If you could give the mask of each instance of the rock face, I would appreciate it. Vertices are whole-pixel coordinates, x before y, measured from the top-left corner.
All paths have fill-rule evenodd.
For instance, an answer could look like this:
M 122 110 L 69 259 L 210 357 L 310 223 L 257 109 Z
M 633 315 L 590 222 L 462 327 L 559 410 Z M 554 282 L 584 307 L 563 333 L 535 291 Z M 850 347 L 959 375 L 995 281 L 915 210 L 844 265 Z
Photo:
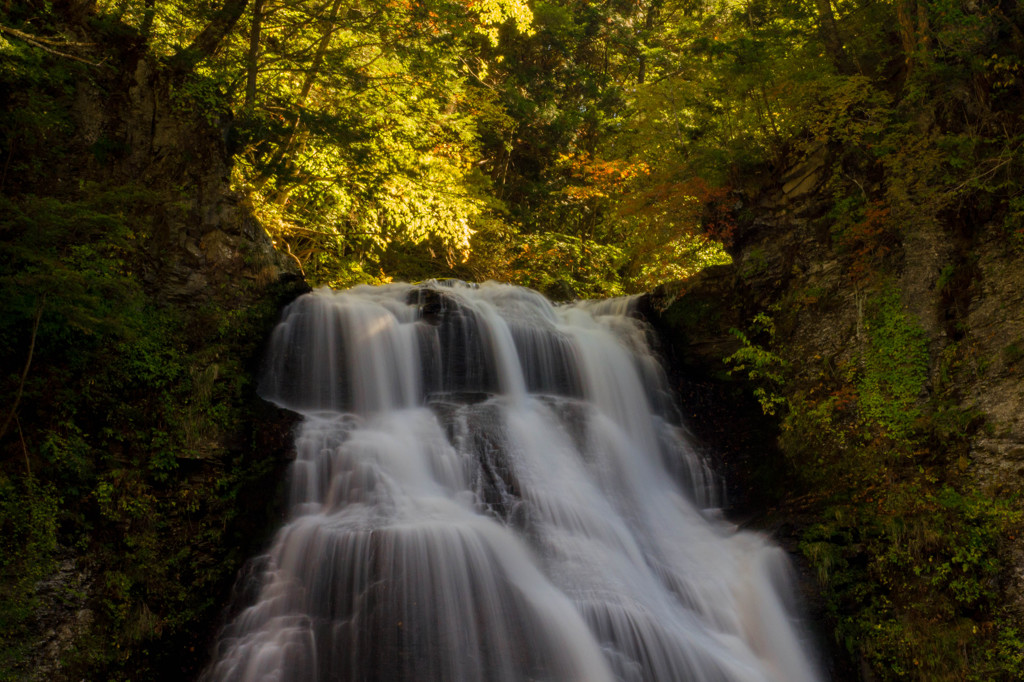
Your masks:
M 35 659 L 38 665 L 32 679 L 47 680 L 53 679 L 61 673 L 61 660 L 65 652 L 75 645 L 80 639 L 87 635 L 94 619 L 94 611 L 87 605 L 86 595 L 93 589 L 91 572 L 82 568 L 72 555 L 60 560 L 56 571 L 39 585 L 37 589 L 41 604 L 36 615 L 41 634 L 36 646 Z
M 965 392 L 965 402 L 982 411 L 991 427 L 972 442 L 971 456 L 979 479 L 1003 491 L 1019 490 L 1024 477 L 1024 365 L 1024 273 L 1020 258 L 1007 258 L 1003 252 L 1003 246 L 995 235 L 987 234 L 977 249 L 977 281 L 973 282 L 965 318 L 968 337 L 978 359 L 976 379 Z
M 978 526 L 969 513 L 923 502 L 945 490 L 999 509 L 1014 508 L 1008 496 L 1024 487 L 1024 266 L 997 220 L 945 214 L 938 220 L 897 220 L 868 201 L 858 220 L 843 220 L 827 187 L 839 169 L 824 146 L 769 181 L 737 192 L 739 228 L 731 251 L 734 263 L 705 270 L 693 279 L 662 288 L 650 297 L 653 315 L 685 381 L 703 382 L 728 397 L 739 382 L 779 399 L 777 414 L 765 416 L 778 438 L 738 446 L 740 492 L 772 490 L 765 501 L 786 511 L 762 519 L 763 526 L 794 526 L 794 547 L 801 542 L 805 554 L 823 523 L 836 532 L 853 527 L 830 519 L 842 513 L 886 515 L 905 509 L 888 501 L 901 494 L 918 495 L 922 517 L 902 520 L 934 540 L 909 540 L 909 562 L 938 559 L 941 530 L 927 530 L 927 523 Z M 1003 569 L 986 579 L 992 600 L 942 617 L 974 619 L 974 636 L 961 636 L 965 652 L 993 632 L 990 619 L 1018 620 L 1024 611 L 1024 548 L 1006 526 L 992 522 L 993 541 L 984 549 Z M 865 593 L 885 595 L 894 618 L 909 633 L 913 614 L 925 610 L 909 596 L 902 602 L 883 582 L 896 575 L 862 535 L 847 546 L 833 536 L 825 539 L 845 560 L 863 562 Z M 893 674 L 875 642 L 846 641 L 852 679 L 889 679 Z M 849 639 L 856 617 L 842 612 L 867 607 L 841 602 L 835 583 L 818 562 L 819 588 L 832 597 L 830 621 Z M 928 583 L 900 577 L 901 589 L 948 596 L 957 586 L 934 576 Z M 742 348 L 756 349 L 760 355 L 724 361 Z M 871 457 L 884 462 L 871 469 L 848 462 Z M 773 463 L 775 479 L 755 464 L 765 458 Z M 931 569 L 913 565 L 900 570 L 928 576 Z M 967 542 L 962 534 L 950 531 L 952 546 Z M 908 666 L 919 665 L 916 652 L 905 656 Z M 898 645 L 914 652 L 910 634 Z M 963 669 L 979 669 L 976 660 Z M 1008 524 L 1020 523 L 1011 513 Z
M 127 52 L 120 68 L 105 68 L 79 81 L 69 109 L 75 136 L 42 187 L 26 186 L 20 192 L 76 199 L 91 186 L 125 199 L 113 208 L 132 227 L 134 251 L 125 251 L 125 280 L 141 286 L 144 306 L 182 338 L 154 340 L 163 359 L 146 360 L 177 378 L 150 389 L 175 421 L 152 432 L 140 425 L 134 433 L 116 434 L 118 452 L 98 454 L 82 485 L 99 486 L 109 479 L 115 505 L 99 513 L 101 487 L 65 493 L 61 518 L 87 519 L 85 528 L 71 526 L 58 540 L 51 573 L 36 585 L 31 615 L 20 625 L 17 656 L 4 663 L 13 679 L 188 679 L 199 673 L 216 629 L 218 610 L 227 603 L 232 580 L 245 556 L 254 555 L 276 520 L 273 502 L 292 447 L 288 436 L 294 417 L 256 398 L 254 379 L 262 353 L 262 344 L 285 302 L 309 289 L 289 260 L 280 257 L 242 195 L 230 189 L 229 115 L 201 110 L 181 92 L 183 77 Z M 99 418 L 77 416 L 83 446 L 103 448 L 112 429 Z M 47 438 L 49 405 L 35 406 L 36 422 L 23 418 L 28 448 Z M 162 447 L 149 433 L 171 439 L 170 474 L 152 477 L 152 463 Z M 119 520 L 117 510 L 148 504 L 146 518 Z M 32 377 L 62 370 L 38 362 Z
M 145 56 L 125 55 L 125 68 L 95 82 L 82 81 L 73 107 L 80 145 L 83 149 L 100 147 L 111 150 L 101 156 L 82 154 L 90 162 L 73 170 L 74 175 L 110 182 L 122 182 L 157 191 L 162 196 L 157 210 L 146 216 L 149 225 L 147 283 L 165 300 L 185 304 L 242 287 L 239 278 L 264 288 L 279 281 L 295 281 L 299 275 L 294 263 L 278 254 L 262 225 L 255 219 L 244 195 L 229 188 L 232 159 L 227 143 L 232 122 L 228 112 L 200 110 L 202 105 L 177 93 L 187 87 L 186 76 L 155 65 Z M 217 107 L 217 100 L 205 106 Z
M 856 360 L 865 342 L 865 306 L 872 285 L 851 275 L 851 255 L 843 251 L 830 232 L 829 199 L 813 191 L 826 181 L 827 169 L 820 151 L 783 175 L 783 185 L 741 194 L 743 222 L 732 250 L 734 264 L 709 268 L 692 279 L 661 288 L 650 300 L 670 332 L 669 341 L 680 363 L 714 373 L 729 370 L 722 361 L 742 345 L 730 329 L 744 330 L 757 312 L 772 310 L 779 313 L 777 346 L 800 365 L 793 369 L 798 379 L 818 376 L 822 368 Z M 882 267 L 896 285 L 901 303 L 926 333 L 931 369 L 927 391 L 932 391 L 943 352 L 954 345 L 968 349 L 972 366 L 958 376 L 959 405 L 964 409 L 981 411 L 988 427 L 971 438 L 971 475 L 981 486 L 997 489 L 1018 489 L 1024 480 L 1024 389 L 1024 262 L 1008 247 L 1002 228 L 992 224 L 964 226 L 932 223 L 905 233 Z

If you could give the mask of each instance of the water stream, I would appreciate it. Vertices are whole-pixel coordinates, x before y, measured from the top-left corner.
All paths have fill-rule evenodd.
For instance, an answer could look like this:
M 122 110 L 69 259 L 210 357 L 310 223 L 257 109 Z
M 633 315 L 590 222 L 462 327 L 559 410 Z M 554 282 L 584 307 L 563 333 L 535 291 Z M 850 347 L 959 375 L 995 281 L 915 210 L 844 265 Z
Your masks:
M 265 555 L 254 562 L 253 599 L 225 629 L 204 681 L 549 682 L 809 682 L 820 677 L 793 605 L 789 565 L 782 551 L 758 534 L 737 531 L 717 516 L 720 482 L 693 449 L 678 423 L 662 370 L 648 348 L 645 327 L 627 315 L 629 300 L 555 307 L 536 292 L 508 285 L 428 284 L 313 292 L 291 303 L 273 335 L 260 391 L 265 398 L 303 415 L 290 474 L 289 517 Z

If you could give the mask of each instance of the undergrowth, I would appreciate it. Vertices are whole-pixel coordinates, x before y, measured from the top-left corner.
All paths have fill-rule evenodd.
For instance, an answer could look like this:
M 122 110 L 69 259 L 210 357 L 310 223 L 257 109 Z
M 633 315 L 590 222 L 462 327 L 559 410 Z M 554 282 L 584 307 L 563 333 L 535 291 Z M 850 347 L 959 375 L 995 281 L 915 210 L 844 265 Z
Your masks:
M 54 609 L 89 609 L 92 623 L 74 636 L 75 647 L 62 665 L 72 675 L 115 680 L 190 675 L 202 654 L 203 629 L 213 622 L 225 590 L 251 541 L 237 536 L 243 526 L 253 527 L 253 519 L 241 519 L 240 493 L 267 475 L 274 462 L 245 454 L 253 449 L 237 431 L 254 418 L 250 367 L 246 366 L 276 314 L 275 303 L 255 296 L 204 307 L 170 306 L 152 295 L 145 284 L 146 255 L 142 245 L 153 225 L 145 216 L 162 197 L 129 186 L 89 186 L 74 197 L 0 199 L 0 301 L 0 394 L 19 397 L 17 404 L 5 403 L 0 420 L 11 419 L 0 443 L 0 679 L 21 679 L 39 638 L 40 617 Z M 79 574 L 91 576 L 85 594 L 57 593 L 41 603 L 39 587 L 68 556 Z
M 814 373 L 792 353 L 806 352 L 785 345 L 787 337 L 775 332 L 778 320 L 798 313 L 796 300 L 757 316 L 746 331 L 733 330 L 742 347 L 725 361 L 746 378 L 766 413 L 777 412 L 780 420 L 780 447 L 790 467 L 793 489 L 779 492 L 781 498 L 799 499 L 801 508 L 815 512 L 801 534 L 799 548 L 817 577 L 838 646 L 882 680 L 1015 680 L 1024 678 L 1024 639 L 1004 596 L 1009 547 L 1024 527 L 1024 506 L 1019 495 L 994 497 L 976 489 L 962 473 L 969 462 L 968 442 L 984 423 L 979 412 L 961 406 L 957 394 L 967 367 L 963 348 L 954 342 L 933 359 L 926 334 L 891 281 L 879 276 L 865 293 L 863 335 L 847 362 L 816 360 Z

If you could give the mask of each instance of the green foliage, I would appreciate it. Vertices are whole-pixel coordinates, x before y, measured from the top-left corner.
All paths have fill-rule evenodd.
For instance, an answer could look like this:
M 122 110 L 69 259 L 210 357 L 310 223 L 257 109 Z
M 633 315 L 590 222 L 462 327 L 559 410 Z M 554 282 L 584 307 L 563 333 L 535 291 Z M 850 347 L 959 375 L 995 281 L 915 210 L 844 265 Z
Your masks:
M 530 10 L 521 2 L 479 2 L 470 9 L 458 3 L 357 3 L 339 11 L 340 3 L 285 3 L 272 0 L 261 4 L 261 34 L 255 55 L 245 35 L 233 35 L 222 56 L 207 67 L 225 82 L 238 84 L 243 78 L 253 79 L 254 93 L 233 92 L 240 144 L 235 183 L 252 195 L 258 213 L 280 244 L 302 262 L 313 281 L 336 281 L 352 262 L 364 262 L 368 271 L 378 270 L 387 247 L 433 242 L 443 250 L 448 268 L 466 258 L 477 217 L 490 205 L 488 180 L 477 170 L 479 156 L 475 112 L 488 110 L 487 96 L 468 90 L 470 48 L 483 36 L 494 37 L 494 25 L 509 19 L 521 30 L 529 28 Z
M 195 623 L 212 622 L 222 592 L 242 557 L 231 554 L 246 544 L 231 536 L 239 512 L 238 491 L 265 476 L 271 461 L 249 461 L 224 449 L 252 407 L 251 370 L 245 366 L 277 313 L 273 305 L 225 304 L 224 308 L 189 312 L 159 304 L 146 292 L 140 273 L 144 251 L 138 243 L 151 229 L 152 206 L 167 198 L 130 187 L 91 186 L 76 200 L 23 196 L 16 200 L 4 199 L 0 228 L 0 291 L 5 307 L 0 322 L 0 392 L 15 396 L 24 373 L 26 380 L 15 423 L 0 442 L 0 523 L 3 527 L 0 567 L 0 610 L 3 668 L 17 676 L 34 636 L 39 582 L 51 575 L 58 547 L 93 566 L 91 595 L 95 621 L 67 664 L 71 674 L 109 679 L 150 677 L 181 653 L 166 642 L 203 649 Z M 38 333 L 31 334 L 35 315 L 39 315 Z
M 520 253 L 512 258 L 510 269 L 515 280 L 552 296 L 557 300 L 592 297 L 609 297 L 623 294 L 621 283 L 609 273 L 615 273 L 615 266 L 623 258 L 621 249 L 568 235 L 550 232 L 537 235 L 524 235 L 519 243 Z
M 599 258 L 605 270 L 596 276 L 594 259 L 554 275 L 575 291 L 643 290 L 728 260 L 718 242 L 727 240 L 726 220 L 702 225 L 702 213 L 727 217 L 720 148 L 701 147 L 715 163 L 689 163 L 669 141 L 674 130 L 649 138 L 644 128 L 641 149 L 629 142 L 646 95 L 645 81 L 673 72 L 670 86 L 709 70 L 732 76 L 739 61 L 750 88 L 765 74 L 755 66 L 769 54 L 784 54 L 764 40 L 747 41 L 740 30 L 724 53 L 701 42 L 699 30 L 731 26 L 731 9 L 724 3 L 697 20 L 663 20 L 657 7 L 542 2 L 530 10 L 524 2 L 360 2 L 265 0 L 250 4 L 194 67 L 171 77 L 173 110 L 225 128 L 235 156 L 233 183 L 248 196 L 279 249 L 291 255 L 314 283 L 351 282 L 359 269 L 379 279 L 428 270 L 434 275 L 482 272 L 501 279 L 516 279 L 525 271 L 516 260 L 544 233 L 563 235 L 593 250 L 622 251 L 613 258 Z M 97 3 L 89 26 L 102 50 L 115 43 L 179 68 L 188 44 L 218 22 L 217 5 L 105 0 Z M 46 53 L 10 43 L 27 61 L 15 68 L 12 82 L 29 72 L 73 94 L 73 70 L 50 69 Z M 522 235 L 497 260 L 489 250 L 472 250 L 474 232 L 491 230 L 498 221 L 504 234 Z M 103 133 L 91 145 L 101 164 L 126 154 L 125 141 Z M 706 93 L 690 88 L 693 116 L 707 109 L 707 97 L 728 98 L 729 87 Z M 704 66 L 675 41 L 681 35 L 720 62 Z M 729 125 L 731 154 L 750 148 L 742 138 L 744 126 Z M 52 96 L 30 111 L 66 113 L 70 106 Z M 674 116 L 664 101 L 657 116 Z
M 948 486 L 936 486 L 927 474 L 898 484 L 865 489 L 850 503 L 832 507 L 823 521 L 807 531 L 800 548 L 818 573 L 831 613 L 837 624 L 836 638 L 854 654 L 862 656 L 884 679 L 953 680 L 1014 679 L 1021 674 L 1020 656 L 1011 649 L 1020 643 L 1014 626 L 1001 618 L 989 619 L 1002 612 L 999 588 L 1003 537 L 1018 532 L 1022 518 L 1018 504 L 972 492 L 963 494 Z
M 227 26 L 193 68 L 173 76 L 172 104 L 179 112 L 202 115 L 213 125 L 226 126 L 233 116 L 229 141 L 235 151 L 234 183 L 250 196 L 257 213 L 280 247 L 299 262 L 313 282 L 347 281 L 351 266 L 377 272 L 389 247 L 428 243 L 442 251 L 446 268 L 465 259 L 478 216 L 492 205 L 489 180 L 481 172 L 477 120 L 499 121 L 506 116 L 486 90 L 478 92 L 467 83 L 485 77 L 488 64 L 476 54 L 496 40 L 499 27 L 528 34 L 532 11 L 522 0 L 401 2 L 313 0 L 265 0 L 234 5 L 245 9 L 235 24 Z M 191 42 L 219 24 L 219 4 L 106 0 L 97 3 L 94 25 L 179 69 Z
M 0 146 L 4 152 L 0 161 L 0 191 L 9 194 L 47 177 L 54 170 L 50 163 L 66 150 L 73 130 L 71 107 L 75 91 L 74 84 L 78 70 L 77 65 L 47 59 L 46 54 L 23 41 L 19 41 L 6 34 L 0 34 L 0 89 L 5 93 L 0 99 Z M 47 11 L 34 14 L 28 7 L 8 7 L 0 11 L 0 23 L 16 28 L 31 17 L 36 28 L 49 27 L 52 18 Z M 18 16 L 27 11 L 30 17 Z
M 37 583 L 49 575 L 54 566 L 54 553 L 57 547 L 57 512 L 60 499 L 58 492 L 52 484 L 39 482 L 27 470 L 11 475 L 0 471 L 0 679 L 15 679 L 6 673 L 25 653 L 26 625 L 38 603 L 35 592 Z M 26 452 L 25 467 L 29 466 Z
M 772 415 L 787 405 L 787 400 L 781 392 L 785 382 L 785 376 L 789 363 L 771 349 L 775 339 L 775 326 L 773 320 L 765 313 L 758 313 L 751 322 L 748 334 L 734 328 L 729 331 L 741 342 L 741 348 L 723 360 L 727 365 L 731 365 L 730 374 L 742 372 L 748 379 L 754 383 L 753 394 L 766 415 Z M 760 345 L 751 340 L 751 337 L 764 339 L 764 345 Z
M 863 374 L 858 383 L 860 405 L 865 417 L 883 428 L 894 441 L 903 442 L 910 438 L 922 413 L 921 406 L 922 394 L 930 365 L 926 334 L 914 318 L 906 312 L 895 289 L 886 289 L 868 304 L 872 311 L 865 323 L 869 342 L 863 360 Z
M 679 40 L 683 25 L 692 28 L 690 8 L 664 7 L 659 4 L 606 5 L 553 2 L 536 5 L 533 35 L 504 35 L 495 56 L 483 53 L 490 61 L 489 78 L 478 83 L 493 90 L 508 116 L 482 122 L 483 164 L 493 178 L 499 198 L 508 206 L 508 218 L 516 232 L 524 235 L 554 233 L 622 251 L 615 268 L 602 275 L 630 293 L 653 289 L 659 284 L 689 276 L 704 267 L 730 261 L 720 245 L 731 237 L 733 201 L 729 195 L 724 151 L 713 163 L 699 164 L 691 158 L 678 122 L 709 113 L 700 123 L 711 126 L 716 123 L 707 101 L 732 89 L 708 91 L 706 86 L 715 82 L 708 69 L 696 66 L 687 42 Z M 683 107 L 673 97 L 683 88 L 691 96 Z M 576 283 L 581 292 L 591 287 L 585 282 Z M 749 140 L 736 148 L 750 149 Z M 571 271 L 561 276 L 571 281 Z

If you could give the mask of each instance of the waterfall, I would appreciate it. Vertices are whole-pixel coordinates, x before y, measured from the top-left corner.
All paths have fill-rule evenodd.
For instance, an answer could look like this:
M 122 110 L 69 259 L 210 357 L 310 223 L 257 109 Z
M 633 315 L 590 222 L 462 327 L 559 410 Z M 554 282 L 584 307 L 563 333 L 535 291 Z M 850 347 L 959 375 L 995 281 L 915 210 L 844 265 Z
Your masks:
M 687 440 L 643 324 L 627 316 L 629 300 L 556 307 L 532 290 L 504 284 L 432 283 L 313 291 L 291 303 L 273 334 L 259 391 L 266 399 L 302 414 L 289 481 L 289 517 L 253 570 L 252 600 L 224 630 L 204 681 L 585 682 L 799 682 L 820 679 L 792 602 L 793 587 L 784 553 L 758 534 L 738 531 L 715 515 L 721 483 Z

